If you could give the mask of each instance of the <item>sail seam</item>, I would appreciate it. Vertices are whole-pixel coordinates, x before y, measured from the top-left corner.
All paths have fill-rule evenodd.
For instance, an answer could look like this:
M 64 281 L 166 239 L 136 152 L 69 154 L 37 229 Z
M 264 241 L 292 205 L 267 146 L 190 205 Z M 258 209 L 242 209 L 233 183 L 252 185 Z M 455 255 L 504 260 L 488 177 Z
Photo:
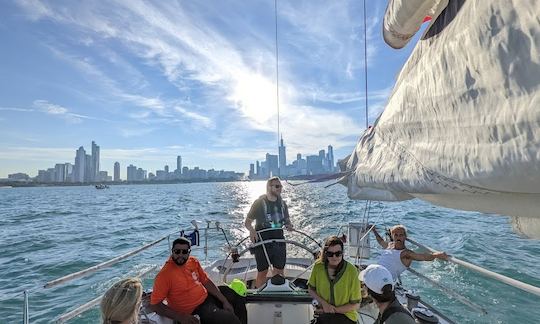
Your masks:
M 377 136 L 386 144 L 389 149 L 397 155 L 400 159 L 405 160 L 406 157 L 411 162 L 415 163 L 422 171 L 423 173 L 427 175 L 426 180 L 441 186 L 452 190 L 466 192 L 476 194 L 493 194 L 512 193 L 509 192 L 494 190 L 472 185 L 470 185 L 448 177 L 430 169 L 425 166 L 411 153 L 396 141 L 390 141 L 394 144 L 393 147 L 390 143 L 377 128 Z

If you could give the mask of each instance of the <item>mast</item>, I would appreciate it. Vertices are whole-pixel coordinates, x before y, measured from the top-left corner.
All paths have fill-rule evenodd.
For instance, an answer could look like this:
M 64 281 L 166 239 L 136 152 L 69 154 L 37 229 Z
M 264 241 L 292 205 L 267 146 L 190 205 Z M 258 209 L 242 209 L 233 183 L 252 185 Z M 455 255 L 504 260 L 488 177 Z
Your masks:
M 278 157 L 279 159 L 280 136 L 280 116 L 279 93 L 279 74 L 278 61 L 279 63 L 278 38 L 277 5 L 277 0 L 274 0 L 275 14 L 275 58 L 276 58 L 275 62 L 276 78 L 276 96 L 277 118 L 277 135 Z M 281 167 L 278 163 L 278 176 L 281 176 Z

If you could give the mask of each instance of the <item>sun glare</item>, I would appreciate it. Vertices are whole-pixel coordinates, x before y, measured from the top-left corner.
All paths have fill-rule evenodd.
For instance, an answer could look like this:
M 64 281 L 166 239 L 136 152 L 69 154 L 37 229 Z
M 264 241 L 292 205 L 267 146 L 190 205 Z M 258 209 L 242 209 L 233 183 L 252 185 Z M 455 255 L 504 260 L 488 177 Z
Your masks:
M 238 77 L 236 86 L 230 99 L 237 104 L 245 116 L 255 122 L 260 127 L 265 128 L 269 127 L 268 122 L 275 117 L 277 113 L 276 100 L 276 91 L 275 84 L 260 75 L 253 75 L 243 74 L 242 76 Z

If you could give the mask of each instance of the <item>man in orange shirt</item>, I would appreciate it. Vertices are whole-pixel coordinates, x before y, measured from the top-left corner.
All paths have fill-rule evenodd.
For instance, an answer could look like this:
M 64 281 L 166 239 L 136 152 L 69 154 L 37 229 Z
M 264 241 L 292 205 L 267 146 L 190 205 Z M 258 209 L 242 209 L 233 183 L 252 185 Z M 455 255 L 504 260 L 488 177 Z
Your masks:
M 228 287 L 224 286 L 219 289 L 208 277 L 197 259 L 190 255 L 190 241 L 186 238 L 182 237 L 174 240 L 171 256 L 155 278 L 150 304 L 151 309 L 160 315 L 168 317 L 183 324 L 198 324 L 199 320 L 193 315 L 198 315 L 202 324 L 226 323 L 241 324 L 240 318 L 235 315 L 235 310 L 241 318 L 247 318 L 245 307 L 245 303 L 236 302 L 241 298 Z M 230 300 L 235 304 L 235 309 L 231 304 Z M 167 300 L 167 305 L 162 302 Z

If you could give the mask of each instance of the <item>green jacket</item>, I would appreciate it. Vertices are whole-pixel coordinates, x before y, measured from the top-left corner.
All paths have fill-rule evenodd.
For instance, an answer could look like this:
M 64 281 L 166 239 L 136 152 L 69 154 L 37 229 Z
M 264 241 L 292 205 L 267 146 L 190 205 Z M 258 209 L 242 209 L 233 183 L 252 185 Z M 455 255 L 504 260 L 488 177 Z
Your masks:
M 334 280 L 330 279 L 327 269 L 324 263 L 320 261 L 317 261 L 313 268 L 308 284 L 311 289 L 315 290 L 317 294 L 330 304 L 337 307 L 345 305 L 358 303 L 361 301 L 360 282 L 358 278 L 358 270 L 354 265 L 346 261 L 338 272 Z M 358 313 L 354 310 L 344 314 L 350 319 L 356 322 L 358 318 Z

